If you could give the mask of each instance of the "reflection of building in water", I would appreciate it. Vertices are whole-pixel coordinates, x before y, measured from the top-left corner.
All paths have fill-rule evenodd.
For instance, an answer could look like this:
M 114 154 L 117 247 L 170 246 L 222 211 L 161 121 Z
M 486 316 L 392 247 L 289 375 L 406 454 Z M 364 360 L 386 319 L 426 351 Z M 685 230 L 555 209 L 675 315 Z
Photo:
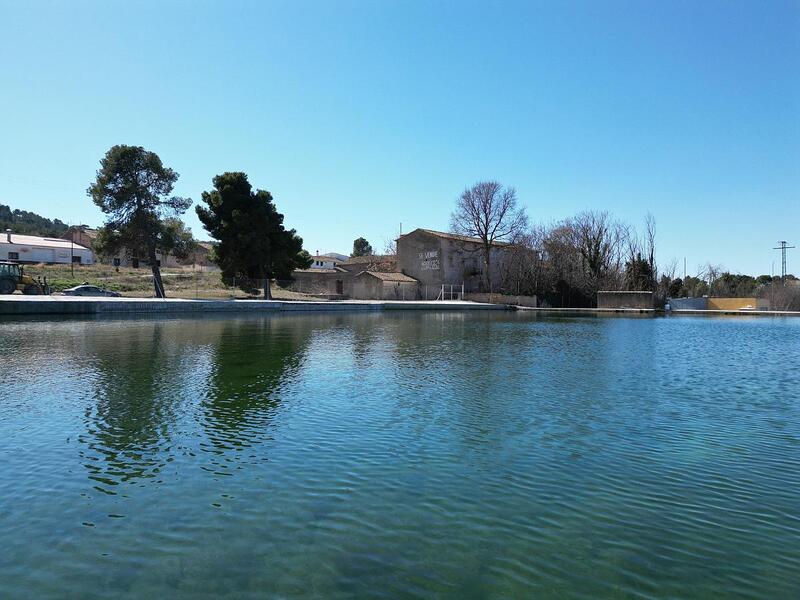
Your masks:
M 330 297 L 344 297 L 356 299 L 389 299 L 410 300 L 436 298 L 441 286 L 456 286 L 460 291 L 462 283 L 466 292 L 483 292 L 484 270 L 484 256 L 482 243 L 479 239 L 425 229 L 417 229 L 397 238 L 397 255 L 354 257 L 329 269 L 312 269 L 295 271 L 292 287 L 298 291 Z M 491 247 L 490 273 L 492 281 L 499 281 L 508 244 L 497 242 Z

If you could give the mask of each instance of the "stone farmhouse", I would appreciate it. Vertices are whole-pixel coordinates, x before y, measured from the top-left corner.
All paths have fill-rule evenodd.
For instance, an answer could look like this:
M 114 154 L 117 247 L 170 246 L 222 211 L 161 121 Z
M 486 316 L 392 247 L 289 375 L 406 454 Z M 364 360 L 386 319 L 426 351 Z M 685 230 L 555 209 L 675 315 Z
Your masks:
M 397 240 L 397 266 L 399 271 L 418 280 L 420 285 L 439 290 L 442 285 L 463 287 L 465 293 L 484 292 L 484 282 L 483 247 L 480 239 L 426 229 L 417 229 L 409 233 L 401 236 Z M 490 278 L 495 282 L 500 280 L 504 257 L 509 245 L 501 242 L 497 242 L 493 245 L 490 255 Z
M 483 248 L 479 239 L 426 229 L 417 229 L 396 239 L 397 254 L 353 257 L 330 268 L 314 268 L 294 271 L 291 287 L 297 291 L 333 298 L 396 300 L 437 299 L 445 288 L 445 298 L 454 293 L 484 292 L 483 261 Z M 499 281 L 508 244 L 495 243 L 492 250 L 490 264 L 492 281 Z
M 179 261 L 172 255 L 157 254 L 160 267 L 179 267 L 192 265 L 204 270 L 213 270 L 219 268 L 210 260 L 210 254 L 213 248 L 213 244 L 209 242 L 196 242 L 196 247 L 186 260 Z M 94 242 L 98 234 L 98 230 L 85 225 L 69 227 L 62 238 L 88 248 L 93 248 Z M 147 259 L 134 256 L 127 252 L 121 252 L 117 255 L 112 257 L 96 256 L 95 261 L 119 267 L 132 268 L 147 267 L 148 263 Z

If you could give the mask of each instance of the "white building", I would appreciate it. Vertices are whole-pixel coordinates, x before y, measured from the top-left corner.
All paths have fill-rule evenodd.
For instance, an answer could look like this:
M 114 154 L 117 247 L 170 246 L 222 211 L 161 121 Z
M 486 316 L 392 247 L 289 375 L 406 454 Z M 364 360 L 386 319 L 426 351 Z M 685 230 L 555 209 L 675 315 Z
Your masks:
M 312 263 L 309 269 L 333 269 L 346 260 L 348 257 L 340 258 L 343 255 L 327 254 L 321 255 L 317 252 L 317 256 L 312 256 Z
M 14 234 L 8 229 L 0 238 L 0 260 L 8 260 L 23 263 L 58 263 L 69 264 L 73 262 L 77 264 L 93 264 L 95 260 L 93 250 L 63 239 Z

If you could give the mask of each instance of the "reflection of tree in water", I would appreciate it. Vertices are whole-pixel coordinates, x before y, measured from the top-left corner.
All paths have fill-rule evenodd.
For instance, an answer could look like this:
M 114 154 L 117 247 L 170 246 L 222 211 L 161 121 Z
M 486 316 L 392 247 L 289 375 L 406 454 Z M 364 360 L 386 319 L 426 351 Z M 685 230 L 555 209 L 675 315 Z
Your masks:
M 168 458 L 169 428 L 175 417 L 177 391 L 174 384 L 181 374 L 181 353 L 174 351 L 167 328 L 175 329 L 175 324 L 167 322 L 144 323 L 130 323 L 103 328 L 85 338 L 83 350 L 92 357 L 96 375 L 93 385 L 95 402 L 86 412 L 86 433 L 78 438 L 87 447 L 81 453 L 91 478 L 99 483 L 98 490 L 114 493 L 109 486 L 156 477 Z
M 200 410 L 202 428 L 212 442 L 200 448 L 219 454 L 248 447 L 264 435 L 265 427 L 275 414 L 280 388 L 300 365 L 315 319 L 281 317 L 274 318 L 134 321 L 101 325 L 89 331 L 75 350 L 91 360 L 92 369 L 86 385 L 95 400 L 86 411 L 86 432 L 78 437 L 82 445 L 81 456 L 98 490 L 113 494 L 119 490 L 114 486 L 155 478 L 175 456 L 174 427 L 185 415 Z M 189 435 L 195 434 L 189 423 Z
M 279 404 L 281 390 L 291 381 L 302 361 L 309 341 L 311 331 L 309 318 L 279 316 L 255 320 L 240 320 L 226 322 L 214 350 L 211 369 L 202 403 L 202 424 L 211 443 L 201 444 L 201 449 L 220 457 L 209 470 L 222 474 L 228 463 L 239 459 L 238 453 L 268 438 L 266 429 L 274 417 Z

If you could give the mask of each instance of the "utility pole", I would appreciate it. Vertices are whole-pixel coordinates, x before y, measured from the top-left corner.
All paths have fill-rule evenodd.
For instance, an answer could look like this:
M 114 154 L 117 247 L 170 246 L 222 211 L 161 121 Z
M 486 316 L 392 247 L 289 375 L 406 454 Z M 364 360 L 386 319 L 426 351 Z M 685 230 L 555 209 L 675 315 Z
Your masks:
M 71 254 L 70 259 L 71 269 L 71 279 L 74 279 L 74 238 L 75 232 L 73 228 L 72 230 L 72 225 L 70 225 L 70 230 Z
M 774 261 L 772 261 L 771 273 L 770 288 L 770 307 L 773 311 L 774 309 Z
M 781 250 L 782 266 L 781 272 L 781 276 L 782 284 L 785 285 L 785 279 L 787 272 L 786 250 L 795 248 L 795 246 L 788 246 L 786 241 L 779 241 L 780 246 L 772 248 L 776 250 Z

